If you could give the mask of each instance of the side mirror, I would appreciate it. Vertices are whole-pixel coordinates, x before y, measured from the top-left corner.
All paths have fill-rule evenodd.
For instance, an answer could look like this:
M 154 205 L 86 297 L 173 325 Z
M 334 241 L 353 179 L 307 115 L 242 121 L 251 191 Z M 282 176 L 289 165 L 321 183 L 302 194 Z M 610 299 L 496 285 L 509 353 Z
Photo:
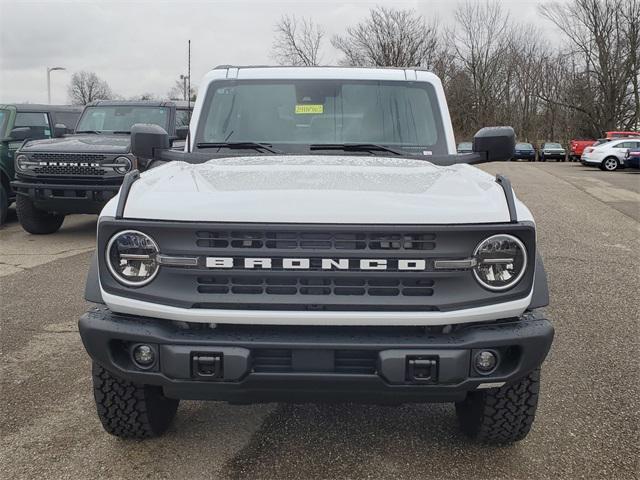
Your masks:
M 56 138 L 60 138 L 69 132 L 65 124 L 63 124 L 59 123 L 54 125 L 53 133 L 53 137 Z
M 131 127 L 131 152 L 137 157 L 147 159 L 153 159 L 155 150 L 169 150 L 171 142 L 168 133 L 160 126 L 152 124 L 136 124 Z
M 512 127 L 503 127 L 486 127 L 479 130 L 475 135 L 473 139 L 473 152 L 478 153 L 485 156 L 487 162 L 496 161 L 509 161 L 515 154 L 515 133 Z
M 23 141 L 31 137 L 32 133 L 30 127 L 18 127 L 13 129 L 12 129 L 9 135 L 9 141 Z
M 177 139 L 182 140 L 186 140 L 189 132 L 189 127 L 187 126 L 180 126 L 176 128 L 176 135 Z

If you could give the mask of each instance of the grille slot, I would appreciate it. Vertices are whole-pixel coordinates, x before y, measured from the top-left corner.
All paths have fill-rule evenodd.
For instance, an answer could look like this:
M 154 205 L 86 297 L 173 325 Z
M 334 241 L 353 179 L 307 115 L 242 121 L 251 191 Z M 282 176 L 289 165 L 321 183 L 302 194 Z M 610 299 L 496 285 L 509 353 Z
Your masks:
M 377 364 L 378 352 L 374 350 L 334 350 L 334 364 L 332 373 L 341 374 L 349 374 L 372 375 L 376 374 L 377 368 Z M 288 349 L 256 349 L 252 351 L 253 364 L 253 371 L 257 373 L 284 373 L 293 372 L 293 357 L 292 350 Z
M 412 251 L 433 250 L 436 246 L 436 235 L 432 233 L 392 233 L 352 232 L 328 233 L 320 231 L 314 232 L 280 231 L 200 231 L 196 232 L 196 246 L 203 248 L 225 248 L 254 249 L 309 250 L 360 250 L 383 251 Z
M 272 373 L 279 372 L 292 372 L 292 352 L 288 349 L 257 349 L 252 352 L 253 358 L 253 371 L 258 372 Z
M 434 280 L 425 278 L 405 278 L 401 277 L 385 278 L 370 278 L 364 277 L 344 278 L 329 276 L 324 277 L 280 276 L 256 275 L 254 276 L 202 276 L 197 278 L 197 291 L 201 294 L 225 294 L 264 295 L 282 295 L 325 296 L 333 295 L 342 296 L 417 296 L 429 297 L 434 294 Z

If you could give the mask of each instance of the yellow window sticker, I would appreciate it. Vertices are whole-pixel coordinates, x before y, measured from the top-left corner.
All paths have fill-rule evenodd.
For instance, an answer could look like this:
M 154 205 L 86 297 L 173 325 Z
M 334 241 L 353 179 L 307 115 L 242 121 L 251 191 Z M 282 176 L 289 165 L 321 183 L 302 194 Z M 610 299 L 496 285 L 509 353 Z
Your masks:
M 295 114 L 323 114 L 323 104 L 297 104 L 295 107 Z

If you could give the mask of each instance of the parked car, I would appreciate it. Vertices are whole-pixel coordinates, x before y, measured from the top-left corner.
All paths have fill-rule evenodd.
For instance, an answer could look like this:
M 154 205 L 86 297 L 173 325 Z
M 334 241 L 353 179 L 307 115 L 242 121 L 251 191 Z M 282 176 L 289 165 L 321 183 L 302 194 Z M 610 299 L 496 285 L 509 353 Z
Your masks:
M 542 144 L 539 153 L 539 157 L 540 161 L 544 162 L 550 159 L 554 159 L 557 161 L 566 161 L 566 151 L 560 143 L 550 142 L 546 142 Z
M 606 133 L 605 131 L 606 138 L 610 139 L 629 138 L 640 138 L 640 132 L 636 131 L 607 131 Z
M 536 151 L 534 146 L 530 143 L 517 143 L 515 147 L 515 152 L 514 159 L 518 160 L 522 159 L 530 161 L 536 161 Z
M 0 109 L 0 225 L 4 223 L 8 208 L 15 199 L 15 193 L 9 183 L 15 179 L 14 162 L 15 152 L 26 139 L 46 139 L 72 132 L 82 111 L 82 107 L 55 105 L 17 104 L 1 104 Z
M 15 154 L 16 179 L 12 184 L 17 195 L 16 206 L 19 221 L 27 232 L 35 234 L 53 233 L 59 229 L 66 215 L 73 213 L 98 213 L 107 201 L 117 193 L 126 173 L 134 169 L 145 170 L 148 165 L 143 161 L 139 161 L 131 152 L 130 130 L 133 124 L 139 123 L 154 124 L 166 130 L 170 137 L 169 141 L 186 138 L 188 127 L 175 128 L 176 107 L 173 102 L 125 101 L 98 101 L 87 105 L 78 122 L 76 133 L 58 138 L 26 141 Z
M 177 131 L 183 129 L 188 130 L 193 108 L 194 102 L 182 101 L 173 101 L 176 105 L 175 126 Z M 175 139 L 172 144 L 172 149 L 177 150 L 183 150 L 186 143 L 186 135 L 181 135 L 180 138 Z
M 634 148 L 628 150 L 625 156 L 624 163 L 625 167 L 634 168 L 640 168 L 640 148 Z
M 589 139 L 573 139 L 570 141 L 569 158 L 572 161 L 579 161 L 585 149 L 592 146 L 598 142 L 597 140 Z
M 462 142 L 457 145 L 457 153 L 461 154 L 466 153 L 472 153 L 472 142 Z
M 640 138 L 634 139 L 628 138 L 617 140 L 612 140 L 592 148 L 590 151 L 585 150 L 581 159 L 583 164 L 589 166 L 597 166 L 603 170 L 608 171 L 614 171 L 624 166 L 625 158 L 628 150 L 633 149 L 640 148 Z

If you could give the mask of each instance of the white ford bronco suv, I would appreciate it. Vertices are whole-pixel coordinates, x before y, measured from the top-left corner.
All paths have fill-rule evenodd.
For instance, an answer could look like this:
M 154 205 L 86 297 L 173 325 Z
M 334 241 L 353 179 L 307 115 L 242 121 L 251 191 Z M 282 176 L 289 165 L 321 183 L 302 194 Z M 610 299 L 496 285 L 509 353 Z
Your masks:
M 117 436 L 139 438 L 159 435 L 169 427 L 181 399 L 225 400 L 233 403 L 340 400 L 374 403 L 454 402 L 463 432 L 480 441 L 503 443 L 523 439 L 531 428 L 538 400 L 541 366 L 553 340 L 553 327 L 538 309 L 548 304 L 547 279 L 536 245 L 536 231 L 531 212 L 516 198 L 506 177 L 488 175 L 470 164 L 510 159 L 514 152 L 514 131 L 509 127 L 484 128 L 474 136 L 472 153 L 458 155 L 442 84 L 434 74 L 414 69 L 307 68 L 223 66 L 206 74 L 193 113 L 185 152 L 171 151 L 167 133 L 157 125 L 135 125 L 132 129 L 132 152 L 156 165 L 142 174 L 128 172 L 119 192 L 100 213 L 96 253 L 89 272 L 85 297 L 98 305 L 81 317 L 78 330 L 93 362 L 94 393 L 99 417 L 106 431 Z

